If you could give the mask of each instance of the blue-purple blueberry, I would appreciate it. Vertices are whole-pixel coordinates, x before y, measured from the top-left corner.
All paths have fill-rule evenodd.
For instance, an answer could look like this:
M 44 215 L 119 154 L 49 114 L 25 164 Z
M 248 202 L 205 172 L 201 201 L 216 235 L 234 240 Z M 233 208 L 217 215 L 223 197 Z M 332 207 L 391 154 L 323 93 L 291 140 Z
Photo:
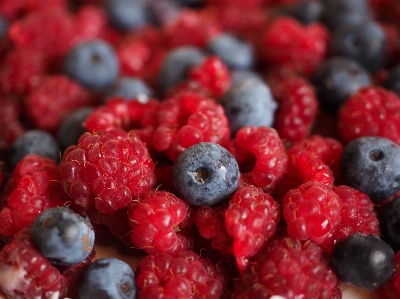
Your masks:
M 396 196 L 392 201 L 385 205 L 383 209 L 379 215 L 379 219 L 380 233 L 382 239 L 391 246 L 394 252 L 400 251 L 400 196 Z
M 145 23 L 149 21 L 149 13 L 146 5 L 146 1 L 140 0 L 106 0 L 104 4 L 105 12 L 107 13 L 110 24 L 120 30 L 125 31 L 132 30 L 139 27 L 144 25 Z
M 290 16 L 294 18 L 304 25 L 308 25 L 309 24 L 320 20 L 322 14 L 323 8 L 323 3 L 317 0 L 303 0 L 305 1 L 300 1 L 290 5 L 284 7 L 278 12 L 281 14 Z
M 136 99 L 142 102 L 146 102 L 150 97 L 154 96 L 154 92 L 141 78 L 137 77 L 129 77 L 125 76 L 117 79 L 117 81 L 106 91 L 103 102 L 105 103 L 109 98 L 114 97 L 122 97 L 128 100 Z

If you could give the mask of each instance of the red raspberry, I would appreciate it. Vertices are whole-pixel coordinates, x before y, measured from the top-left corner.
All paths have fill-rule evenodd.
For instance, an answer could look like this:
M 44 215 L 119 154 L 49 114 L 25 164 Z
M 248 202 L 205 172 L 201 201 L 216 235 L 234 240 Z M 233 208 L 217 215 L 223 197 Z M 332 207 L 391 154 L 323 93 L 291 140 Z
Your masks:
M 209 13 L 205 10 L 195 10 L 187 8 L 183 8 L 177 18 L 177 19 L 170 23 L 166 24 L 164 28 L 165 40 L 169 48 L 172 48 L 185 45 L 191 45 L 203 48 L 211 38 L 221 33 L 221 29 L 214 15 Z
M 308 182 L 288 191 L 283 200 L 283 214 L 288 226 L 287 230 L 290 237 L 299 239 L 300 241 L 311 240 L 320 245 L 326 245 L 329 247 L 333 245 L 334 233 L 340 224 L 341 217 L 340 216 L 342 205 L 340 198 L 334 191 L 332 186 L 318 182 Z
M 342 185 L 334 188 L 334 191 L 340 198 L 342 205 L 340 215 L 341 219 L 339 225 L 334 233 L 335 237 L 342 240 L 356 232 L 365 235 L 379 235 L 379 223 L 374 212 L 374 207 L 372 201 L 366 194 L 348 186 Z
M 113 129 L 108 131 L 98 131 L 94 133 L 86 133 L 81 136 L 76 146 L 69 147 L 64 153 L 59 168 L 65 190 L 75 203 L 87 211 L 93 207 L 102 213 L 112 213 L 129 205 L 132 200 L 132 196 L 137 196 L 152 188 L 156 181 L 153 169 L 155 164 L 150 157 L 146 146 L 137 136 L 134 132 L 126 132 L 120 129 Z
M 69 199 L 64 192 L 60 180 L 56 162 L 48 158 L 43 158 L 35 154 L 31 154 L 24 157 L 17 165 L 13 171 L 11 179 L 7 182 L 5 193 L 2 199 L 0 215 L 0 234 L 6 236 L 10 236 L 20 229 L 32 224 L 37 215 L 41 212 L 51 207 L 62 206 Z
M 91 39 L 100 38 L 104 33 L 105 29 L 107 25 L 107 16 L 104 10 L 97 6 L 88 4 L 83 6 L 75 13 L 75 33 L 74 44 L 87 40 Z
M 227 118 L 225 115 L 223 107 L 211 99 L 206 97 L 199 93 L 191 92 L 176 94 L 176 95 L 163 101 L 160 106 L 157 115 L 159 126 L 154 130 L 153 141 L 154 148 L 158 151 L 163 152 L 172 160 L 175 161 L 181 152 L 185 149 L 195 144 L 202 142 L 211 142 L 219 144 L 224 144 L 230 137 L 230 131 Z
M 53 75 L 43 79 L 41 83 L 30 92 L 27 99 L 26 111 L 32 122 L 37 128 L 43 129 L 52 132 L 56 132 L 64 117 L 76 109 L 91 104 L 91 98 L 86 90 L 76 82 L 72 81 L 67 77 L 63 75 Z
M 339 124 L 339 130 L 344 142 L 347 143 L 358 137 L 367 136 L 376 136 L 390 139 L 400 145 L 400 99 L 395 93 L 379 87 L 364 87 L 355 94 L 351 96 L 342 106 L 338 114 Z
M 271 242 L 256 256 L 243 277 L 244 282 L 242 287 L 242 291 L 234 298 L 239 299 L 248 299 L 269 298 L 273 295 L 278 295 L 288 299 L 301 298 L 323 298 L 338 299 L 342 298 L 341 291 L 338 287 L 338 281 L 333 270 L 325 263 L 320 247 L 312 242 L 305 242 L 303 245 L 299 240 L 288 238 L 283 238 Z
M 22 124 L 19 119 L 21 112 L 21 106 L 19 102 L 15 99 L 8 99 L 0 102 L 0 125 L 1 129 L 0 132 L 0 136 L 8 146 L 11 146 L 14 140 L 20 136 L 26 130 Z
M 279 82 L 280 86 L 278 88 L 281 92 L 278 94 L 274 94 L 274 97 L 277 101 L 279 105 L 275 118 L 275 127 L 282 139 L 290 141 L 297 141 L 306 137 L 309 133 L 318 109 L 318 101 L 313 88 L 307 80 L 297 76 L 295 77 L 288 77 Z
M 274 129 L 266 127 L 261 127 L 257 128 L 253 126 L 248 126 L 239 130 L 236 135 L 232 152 L 238 162 L 241 172 L 247 172 L 243 174 L 244 182 L 250 184 L 260 187 L 267 193 L 273 190 L 286 171 L 287 165 L 287 154 L 282 142 L 278 134 Z M 252 168 L 250 171 L 250 165 Z
M 234 238 L 233 247 L 233 252 L 240 270 L 244 268 L 247 264 L 246 259 L 255 254 L 263 247 L 267 240 L 271 238 L 275 231 L 276 225 L 280 219 L 279 204 L 273 199 L 271 195 L 264 193 L 261 188 L 250 185 L 242 188 L 235 192 L 234 196 L 229 202 L 228 208 L 225 213 L 225 224 L 228 234 Z
M 185 235 L 178 233 L 185 227 L 181 226 L 188 215 L 189 206 L 187 202 L 177 197 L 173 194 L 165 191 L 149 190 L 133 201 L 130 205 L 127 213 L 133 230 L 130 235 L 131 240 L 134 245 L 152 255 L 161 253 L 165 253 L 170 255 L 174 255 L 183 250 L 192 249 L 187 247 L 190 243 L 185 237 Z
M 2 67 L 0 70 L 0 86 L 3 93 L 8 94 L 22 95 L 30 91 L 32 87 L 37 86 L 46 72 L 47 64 L 46 56 L 42 52 L 26 48 L 20 48 L 9 52 L 3 62 Z
M 293 18 L 287 17 L 281 17 L 274 20 L 266 29 L 261 38 L 262 49 L 261 50 L 267 64 L 278 67 L 288 67 L 303 75 L 312 76 L 317 68 L 324 58 L 326 53 L 328 32 L 321 24 L 313 23 L 307 26 L 303 25 Z
M 40 11 L 44 11 L 50 9 L 67 9 L 68 1 L 66 0 L 17 0 L 9 1 L 5 0 L 0 2 L 0 11 L 7 19 L 12 20 L 18 17 L 34 12 Z
M 60 274 L 59 270 L 51 265 L 49 261 L 40 254 L 36 249 L 31 234 L 29 227 L 18 232 L 10 243 L 9 243 L 0 251 L 0 288 L 11 298 L 24 298 L 29 299 L 44 298 L 48 299 L 53 298 L 63 298 L 64 293 L 66 286 L 66 279 Z
M 396 259 L 396 265 L 394 273 L 390 280 L 380 288 L 379 289 L 375 291 L 375 296 L 376 295 L 378 299 L 396 299 L 400 298 L 400 252 L 397 252 L 395 257 Z
M 200 299 L 204 298 L 211 299 L 217 299 L 221 296 L 223 289 L 227 283 L 226 278 L 226 274 L 220 265 L 216 267 L 208 260 L 200 257 L 195 253 L 191 251 L 182 251 L 175 257 L 166 254 L 152 255 L 146 257 L 141 261 L 139 266 L 136 280 L 138 289 L 138 299 L 168 298 L 169 299 Z

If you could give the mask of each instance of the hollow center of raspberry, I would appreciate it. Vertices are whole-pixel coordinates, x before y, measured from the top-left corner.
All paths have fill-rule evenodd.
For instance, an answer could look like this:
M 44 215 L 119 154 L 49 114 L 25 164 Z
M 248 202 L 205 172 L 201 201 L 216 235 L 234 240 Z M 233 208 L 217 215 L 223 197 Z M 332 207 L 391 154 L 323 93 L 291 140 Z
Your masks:
M 384 154 L 381 150 L 377 149 L 375 149 L 370 151 L 369 156 L 370 160 L 375 161 L 379 161 L 383 159 L 384 158 Z
M 206 168 L 200 167 L 202 168 L 199 168 L 194 171 L 189 172 L 192 177 L 198 182 L 202 184 L 205 184 L 209 176 L 208 170 Z

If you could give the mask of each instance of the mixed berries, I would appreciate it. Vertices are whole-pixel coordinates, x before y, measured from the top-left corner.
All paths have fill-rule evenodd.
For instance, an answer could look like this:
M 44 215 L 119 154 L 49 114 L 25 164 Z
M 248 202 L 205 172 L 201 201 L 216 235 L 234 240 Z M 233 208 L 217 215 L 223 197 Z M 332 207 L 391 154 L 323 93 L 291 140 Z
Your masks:
M 34 299 L 78 298 L 167 299 L 248 299 L 347 298 L 344 283 L 364 289 L 379 299 L 400 299 L 400 82 L 400 7 L 397 0 L 130 0 L 0 0 L 0 297 Z M 120 254 L 137 259 L 135 266 L 114 257 L 99 258 L 95 250 L 103 245 L 113 245 Z

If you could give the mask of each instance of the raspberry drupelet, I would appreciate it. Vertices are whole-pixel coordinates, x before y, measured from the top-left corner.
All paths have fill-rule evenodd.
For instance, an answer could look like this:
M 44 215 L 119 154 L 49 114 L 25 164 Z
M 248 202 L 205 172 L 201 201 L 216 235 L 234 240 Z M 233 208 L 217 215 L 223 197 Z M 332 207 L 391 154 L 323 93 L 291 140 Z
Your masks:
M 152 188 L 156 180 L 153 170 L 154 164 L 145 145 L 133 131 L 127 132 L 120 129 L 112 129 L 108 131 L 97 131 L 93 133 L 86 133 L 82 135 L 76 146 L 71 146 L 64 152 L 62 160 L 59 165 L 59 170 L 61 175 L 64 188 L 68 195 L 73 198 L 73 202 L 87 211 L 94 207 L 102 213 L 112 213 L 129 205 L 132 200 L 132 196 L 137 196 Z

